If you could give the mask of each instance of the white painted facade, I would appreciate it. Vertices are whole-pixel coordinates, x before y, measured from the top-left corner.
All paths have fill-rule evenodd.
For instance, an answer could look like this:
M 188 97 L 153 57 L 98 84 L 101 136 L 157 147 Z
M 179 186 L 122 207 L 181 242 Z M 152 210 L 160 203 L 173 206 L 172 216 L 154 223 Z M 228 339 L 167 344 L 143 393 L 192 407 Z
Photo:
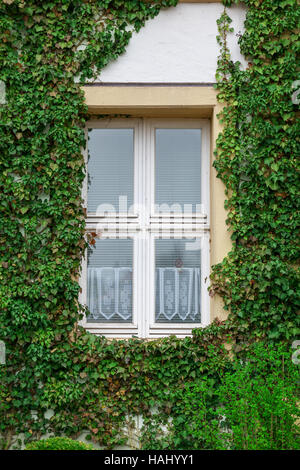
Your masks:
M 157 17 L 148 21 L 138 34 L 134 33 L 125 53 L 104 69 L 96 81 L 108 83 L 214 83 L 219 49 L 216 38 L 218 33 L 216 21 L 222 14 L 224 7 L 219 3 L 208 3 L 190 4 L 186 3 L 161 11 Z M 246 9 L 242 6 L 235 6 L 228 9 L 228 13 L 233 22 L 234 33 L 229 34 L 228 41 L 233 60 L 246 64 L 239 51 L 238 38 L 236 34 L 243 31 Z

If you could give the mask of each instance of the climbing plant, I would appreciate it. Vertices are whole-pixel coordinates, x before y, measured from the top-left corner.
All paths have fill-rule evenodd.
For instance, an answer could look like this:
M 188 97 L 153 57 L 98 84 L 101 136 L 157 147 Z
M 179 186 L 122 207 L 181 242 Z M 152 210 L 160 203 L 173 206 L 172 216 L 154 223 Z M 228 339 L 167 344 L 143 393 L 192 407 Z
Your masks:
M 226 103 L 220 118 L 224 125 L 224 130 L 218 137 L 215 166 L 226 187 L 228 217 L 227 222 L 232 235 L 233 249 L 223 262 L 213 268 L 212 294 L 218 293 L 224 298 L 225 306 L 231 313 L 229 318 L 244 335 L 251 333 L 258 337 L 266 336 L 270 339 L 293 339 L 299 332 L 299 318 L 297 314 L 299 307 L 299 246 L 298 242 L 299 210 L 299 176 L 297 175 L 300 127 L 298 102 L 293 99 L 293 86 L 299 77 L 299 33 L 300 7 L 296 0 L 270 1 L 248 0 L 243 2 L 248 8 L 245 24 L 245 33 L 239 37 L 240 49 L 249 65 L 245 68 L 231 61 L 227 43 L 227 35 L 231 32 L 230 19 L 226 10 L 220 19 L 218 40 L 221 46 L 221 53 L 217 75 L 220 102 Z
M 175 5 L 177 0 L 138 1 L 110 0 L 2 0 L 0 4 L 0 78 L 6 87 L 6 102 L 0 106 L 0 336 L 6 347 L 6 364 L 0 366 L 0 431 L 3 449 L 19 445 L 17 437 L 21 433 L 25 440 L 36 440 L 47 432 L 75 437 L 85 430 L 94 442 L 110 447 L 122 442 L 124 425 L 130 415 L 142 414 L 150 419 L 151 409 L 156 406 L 163 421 L 172 413 L 174 390 L 205 375 L 217 379 L 219 372 L 229 368 L 229 358 L 223 343 L 230 340 L 240 344 L 250 338 L 267 337 L 274 340 L 295 339 L 297 318 L 296 235 L 297 187 L 295 178 L 299 125 L 296 119 L 297 106 L 292 101 L 292 83 L 297 80 L 296 55 L 299 49 L 299 39 L 296 32 L 299 16 L 297 1 L 245 1 L 248 10 L 244 33 L 240 38 L 241 50 L 248 60 L 248 68 L 244 70 L 231 62 L 227 46 L 230 19 L 225 12 L 219 22 L 221 51 L 217 77 L 220 100 L 226 102 L 222 115 L 224 130 L 218 138 L 216 168 L 226 187 L 228 219 L 233 241 L 232 252 L 213 269 L 211 295 L 221 294 L 230 313 L 227 323 L 216 322 L 202 330 L 195 330 L 191 338 L 179 339 L 172 337 L 149 342 L 140 340 L 112 341 L 91 335 L 77 325 L 84 310 L 78 303 L 80 264 L 87 243 L 84 238 L 85 213 L 82 207 L 81 188 L 85 173 L 82 150 L 85 145 L 84 127 L 88 114 L 81 85 L 93 78 L 110 62 L 123 53 L 134 31 L 139 31 L 147 19 L 155 17 L 162 8 Z

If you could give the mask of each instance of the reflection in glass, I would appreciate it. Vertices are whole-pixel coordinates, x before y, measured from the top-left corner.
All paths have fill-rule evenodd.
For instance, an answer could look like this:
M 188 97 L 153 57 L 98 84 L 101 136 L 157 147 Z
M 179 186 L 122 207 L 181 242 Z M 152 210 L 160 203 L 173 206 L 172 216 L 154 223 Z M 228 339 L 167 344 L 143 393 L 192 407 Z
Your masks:
M 159 239 L 155 240 L 156 264 L 156 322 L 185 323 L 201 323 L 200 306 L 200 248 L 196 240 L 174 239 Z
M 105 239 L 103 240 L 97 240 L 94 247 L 88 249 L 88 261 L 87 304 L 90 314 L 87 322 L 132 322 L 132 273 L 133 239 Z

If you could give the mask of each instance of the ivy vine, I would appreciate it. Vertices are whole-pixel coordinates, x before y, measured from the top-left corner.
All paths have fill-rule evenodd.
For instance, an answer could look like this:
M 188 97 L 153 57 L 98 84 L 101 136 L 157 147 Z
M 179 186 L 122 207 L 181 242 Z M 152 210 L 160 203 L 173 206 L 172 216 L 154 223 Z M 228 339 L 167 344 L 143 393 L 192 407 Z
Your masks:
M 299 212 L 299 180 L 298 167 L 300 124 L 297 114 L 298 104 L 292 99 L 293 85 L 299 77 L 297 63 L 299 56 L 299 31 L 300 8 L 296 0 L 270 1 L 250 0 L 243 2 L 248 8 L 245 24 L 245 33 L 239 37 L 240 51 L 249 63 L 244 71 L 239 64 L 231 61 L 226 39 L 227 34 L 231 32 L 230 19 L 226 10 L 220 19 L 218 40 L 222 49 L 217 75 L 220 101 L 226 103 L 220 118 L 224 125 L 224 130 L 218 137 L 215 167 L 226 188 L 228 218 L 227 222 L 232 233 L 233 249 L 221 263 L 213 268 L 211 293 L 218 293 L 223 297 L 226 309 L 230 311 L 229 320 L 245 335 L 253 334 L 257 337 L 267 336 L 271 340 L 294 339 L 299 333 L 299 246 L 298 242 Z
M 139 31 L 147 19 L 155 17 L 162 8 L 176 5 L 177 0 L 138 1 L 110 0 L 2 0 L 0 4 L 0 79 L 6 84 L 6 104 L 0 106 L 0 336 L 6 346 L 6 364 L 0 366 L 0 431 L 3 449 L 18 445 L 17 435 L 23 434 L 25 441 L 39 438 L 47 432 L 77 437 L 84 429 L 93 441 L 110 448 L 123 441 L 122 429 L 129 415 L 141 414 L 150 417 L 153 406 L 159 407 L 162 421 L 171 414 L 173 391 L 204 375 L 214 377 L 228 366 L 228 353 L 223 344 L 234 339 L 236 344 L 260 337 L 283 341 L 294 339 L 297 334 L 297 264 L 298 254 L 296 241 L 297 203 L 296 157 L 299 152 L 299 124 L 296 105 L 292 100 L 292 83 L 298 79 L 297 56 L 299 49 L 298 25 L 300 12 L 297 0 L 245 0 L 248 8 L 244 34 L 239 39 L 241 50 L 249 62 L 245 71 L 230 60 L 226 37 L 230 30 L 230 20 L 225 10 L 219 22 L 221 54 L 217 74 L 219 99 L 226 103 L 221 118 L 225 127 L 217 142 L 216 170 L 226 186 L 228 219 L 234 247 L 222 263 L 213 268 L 211 295 L 221 295 L 230 314 L 227 322 L 216 322 L 202 330 L 195 330 L 191 338 L 179 339 L 171 337 L 149 342 L 140 340 L 112 341 L 91 335 L 77 325 L 83 310 L 78 303 L 80 264 L 86 245 L 84 238 L 85 218 L 81 197 L 81 187 L 85 173 L 81 149 L 85 146 L 84 127 L 88 114 L 81 85 L 98 74 L 107 64 L 123 53 L 134 31 Z

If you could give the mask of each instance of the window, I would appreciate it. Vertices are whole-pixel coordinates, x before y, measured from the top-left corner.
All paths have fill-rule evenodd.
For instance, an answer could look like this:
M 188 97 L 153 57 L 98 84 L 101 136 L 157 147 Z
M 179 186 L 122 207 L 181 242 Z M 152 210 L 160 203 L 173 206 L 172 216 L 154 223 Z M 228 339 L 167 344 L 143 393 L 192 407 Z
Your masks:
M 87 209 L 87 230 L 94 233 L 94 244 L 89 247 L 83 263 L 81 282 L 82 292 L 80 301 L 88 307 L 89 313 L 82 323 L 89 331 L 112 337 L 158 337 L 173 334 L 184 336 L 190 334 L 193 328 L 207 325 L 209 321 L 209 297 L 207 293 L 209 270 L 209 121 L 189 119 L 180 120 L 144 119 L 111 119 L 89 122 L 87 130 L 88 144 L 87 175 L 83 191 Z

